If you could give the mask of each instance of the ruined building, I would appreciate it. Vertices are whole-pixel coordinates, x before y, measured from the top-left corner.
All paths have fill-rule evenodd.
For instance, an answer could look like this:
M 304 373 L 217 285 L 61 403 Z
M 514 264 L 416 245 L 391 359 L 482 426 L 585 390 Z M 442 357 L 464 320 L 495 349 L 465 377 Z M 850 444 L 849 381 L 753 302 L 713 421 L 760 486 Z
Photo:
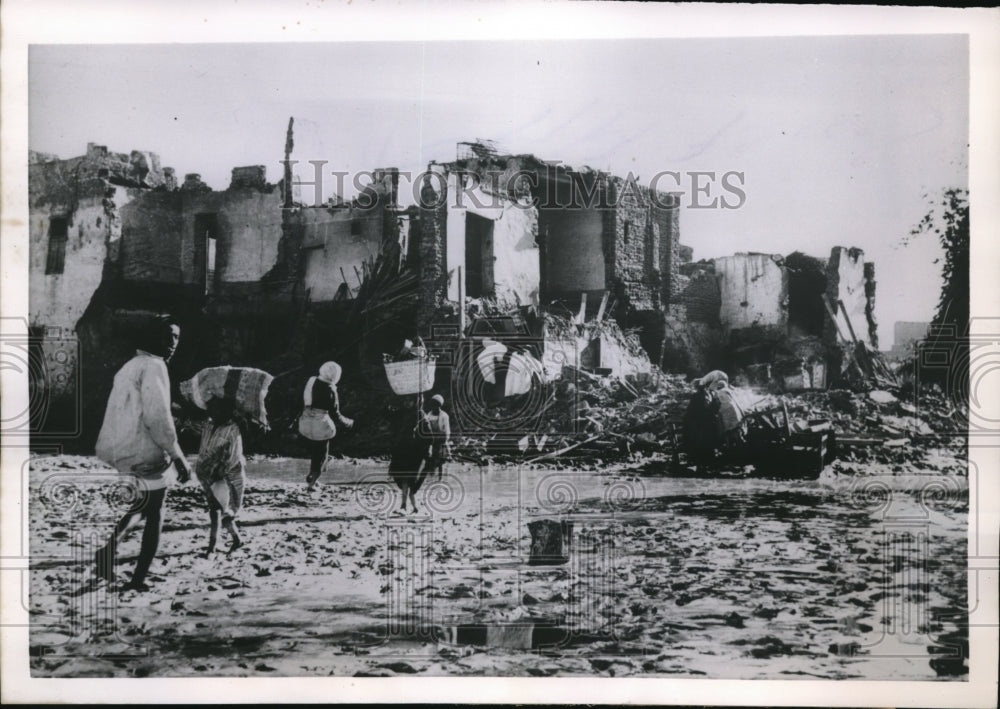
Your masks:
M 128 326 L 150 312 L 171 312 L 183 327 L 182 341 L 170 367 L 175 382 L 216 363 L 262 367 L 278 376 L 274 390 L 294 392 L 315 363 L 331 356 L 365 372 L 373 386 L 381 386 L 381 353 L 397 351 L 402 338 L 428 334 L 442 319 L 453 323 L 458 301 L 503 303 L 509 307 L 576 316 L 577 320 L 615 319 L 622 328 L 636 328 L 648 359 L 666 369 L 697 374 L 718 366 L 757 381 L 820 389 L 835 382 L 844 365 L 844 343 L 850 335 L 875 348 L 874 269 L 859 250 L 835 248 L 827 260 L 801 255 L 740 254 L 698 263 L 679 239 L 679 193 L 653 192 L 628 178 L 547 163 L 531 155 L 504 155 L 482 143 L 460 144 L 456 161 L 431 164 L 420 187 L 419 204 L 405 209 L 398 204 L 399 172 L 393 168 L 375 170 L 373 182 L 354 201 L 307 205 L 297 199 L 288 162 L 280 182 L 268 182 L 265 166 L 236 167 L 226 190 L 212 190 L 194 173 L 181 180 L 151 152 L 118 154 L 91 143 L 83 156 L 65 160 L 32 152 L 30 164 L 30 320 L 34 382 L 48 397 L 33 419 L 36 430 L 57 432 L 86 446 L 96 434 L 115 370 L 132 354 Z M 570 345 L 586 367 L 613 373 L 627 354 L 590 335 Z M 284 158 L 292 157 L 292 125 L 290 121 Z M 546 341 L 543 347 L 566 347 L 566 337 Z M 286 404 L 290 413 L 300 404 L 291 393 Z M 829 312 L 824 301 L 844 308 Z
M 461 292 L 468 298 L 497 297 L 523 304 L 576 312 L 582 304 L 593 315 L 607 292 L 612 298 L 614 315 L 624 327 L 642 327 L 643 345 L 656 357 L 662 333 L 661 311 L 673 293 L 679 261 L 679 193 L 655 192 L 632 181 L 588 169 L 579 171 L 542 161 L 531 155 L 501 155 L 480 143 L 460 144 L 456 162 L 432 164 L 421 193 L 420 221 L 421 317 L 425 323 L 444 300 L 458 301 Z
M 131 352 L 128 326 L 150 312 L 171 312 L 183 329 L 182 342 L 170 366 L 174 378 L 188 376 L 201 367 L 219 363 L 267 365 L 273 372 L 300 364 L 312 349 L 322 349 L 323 326 L 306 329 L 316 314 L 337 309 L 356 292 L 373 258 L 399 233 L 390 173 L 378 173 L 363 210 L 350 203 L 320 207 L 286 206 L 281 184 L 267 183 L 265 166 L 234 167 L 228 189 L 214 192 L 195 174 L 186 175 L 182 183 L 150 153 L 116 154 L 92 143 L 84 156 L 67 160 L 32 153 L 29 176 L 30 222 L 30 331 L 33 354 L 48 400 L 33 422 L 44 429 L 93 439 L 114 373 Z
M 837 384 L 848 364 L 855 340 L 872 350 L 878 350 L 874 266 L 858 248 L 834 247 L 826 260 L 796 252 L 787 256 L 758 253 L 741 253 L 704 262 L 682 264 L 679 290 L 667 313 L 668 332 L 677 335 L 671 340 L 672 350 L 665 364 L 672 368 L 699 372 L 716 367 L 744 374 L 752 383 L 777 383 L 788 389 L 823 388 Z

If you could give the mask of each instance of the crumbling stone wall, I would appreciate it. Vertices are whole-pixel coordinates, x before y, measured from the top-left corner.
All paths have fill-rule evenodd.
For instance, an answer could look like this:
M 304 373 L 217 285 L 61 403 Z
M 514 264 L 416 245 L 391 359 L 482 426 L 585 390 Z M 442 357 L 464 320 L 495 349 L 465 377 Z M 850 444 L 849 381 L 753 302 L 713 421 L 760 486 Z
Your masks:
M 73 328 L 103 278 L 110 238 L 109 211 L 111 207 L 105 204 L 109 187 L 104 180 L 88 179 L 74 192 L 63 191 L 61 183 L 51 193 L 47 188 L 50 180 L 58 182 L 59 164 L 50 163 L 41 170 L 32 165 L 30 183 L 31 212 L 29 218 L 29 320 L 31 325 Z M 65 220 L 67 235 L 62 273 L 46 273 L 51 233 L 54 220 Z
M 734 255 L 715 259 L 715 268 L 720 288 L 720 323 L 727 332 L 753 327 L 783 333 L 787 332 L 788 306 L 788 284 L 787 271 L 781 266 L 782 258 L 778 255 L 755 253 L 739 253 Z
M 252 165 L 254 166 L 233 167 L 231 176 L 230 190 L 245 189 L 268 190 L 269 186 L 266 179 L 266 166 L 262 165 Z
M 494 257 L 493 283 L 496 296 L 506 300 L 512 300 L 527 305 L 540 305 L 540 255 L 538 243 L 538 211 L 534 206 L 509 204 L 502 209 L 492 210 L 493 226 L 492 242 Z M 480 210 L 470 209 L 473 214 Z
M 86 155 L 68 160 L 60 160 L 55 156 L 32 153 L 29 172 L 29 326 L 33 336 L 34 351 L 44 370 L 44 386 L 50 398 L 50 410 L 78 410 L 81 348 L 77 326 L 104 279 L 117 273 L 122 233 L 121 212 L 145 190 L 127 185 L 162 184 L 163 173 L 156 155 L 134 151 L 131 156 L 107 153 L 106 148 L 90 144 Z M 62 248 L 53 243 L 56 221 L 66 229 Z M 50 246 L 54 252 L 50 263 Z
M 383 241 L 396 231 L 385 232 L 389 223 L 388 194 L 381 186 L 373 191 L 375 202 L 364 205 L 345 205 L 326 208 L 306 207 L 286 210 L 286 217 L 293 225 L 301 246 L 301 281 L 312 302 L 332 301 L 345 283 L 351 293 L 356 292 L 365 276 L 365 263 L 373 261 L 379 254 Z
M 652 218 L 649 190 L 619 178 L 611 178 L 611 194 L 614 205 L 613 236 L 608 242 L 612 249 L 610 261 L 614 265 L 610 282 L 614 284 L 616 293 L 619 297 L 623 315 L 630 310 L 646 311 L 659 309 L 660 300 L 660 230 Z
M 843 302 L 856 338 L 875 348 L 877 340 L 874 323 L 874 266 L 870 270 L 870 280 L 865 274 L 864 252 L 857 248 L 833 247 L 827 265 L 827 295 L 831 304 L 836 307 L 838 299 Z M 851 338 L 847 319 L 842 311 L 838 307 L 836 321 L 844 338 Z
M 204 234 L 194 234 L 194 219 L 199 212 L 216 214 L 219 278 L 226 283 L 258 282 L 274 269 L 283 232 L 277 190 L 263 182 L 263 167 L 237 168 L 229 190 L 214 193 L 195 175 L 188 175 L 182 188 L 178 189 L 173 169 L 161 167 L 157 155 L 139 150 L 123 155 L 90 143 L 86 155 L 66 160 L 34 153 L 29 175 L 30 225 L 30 319 L 37 353 L 51 350 L 53 363 L 65 370 L 43 382 L 49 395 L 73 397 L 54 409 L 79 413 L 86 431 L 74 442 L 86 446 L 96 432 L 88 428 L 95 420 L 99 426 L 112 375 L 134 348 L 134 339 L 118 327 L 115 313 L 170 312 L 181 321 L 185 335 L 172 367 L 178 371 L 203 364 L 226 339 L 217 327 L 208 338 L 207 320 L 218 314 L 206 307 Z M 48 267 L 51 224 L 58 218 L 67 224 L 62 272 L 47 273 Z M 258 319 L 245 327 L 267 331 L 269 322 Z M 88 384 L 78 391 L 76 385 L 83 380 Z M 281 317 L 288 320 L 287 307 Z
M 846 360 L 845 350 L 822 299 L 828 298 L 834 306 L 842 299 L 847 307 L 859 338 L 870 343 L 874 328 L 874 265 L 863 263 L 861 250 L 836 247 L 827 261 L 796 252 L 786 257 L 767 254 L 738 254 L 713 260 L 714 268 L 688 263 L 680 267 L 679 281 L 683 285 L 666 314 L 667 344 L 665 366 L 689 367 L 714 360 L 732 374 L 741 373 L 757 384 L 780 384 L 787 388 L 821 388 L 836 381 Z M 707 326 L 722 335 L 719 341 L 698 330 Z M 849 337 L 843 315 L 838 313 L 842 335 Z M 711 326 L 713 310 L 718 320 Z M 715 292 L 711 287 L 713 279 L 718 284 Z
M 683 372 L 690 376 L 700 376 L 709 371 L 725 367 L 725 339 L 717 322 L 712 323 L 695 320 L 690 317 L 685 303 L 669 304 L 663 317 L 664 323 L 663 349 L 659 358 L 659 362 L 664 371 Z M 717 320 L 717 309 L 715 314 Z
M 680 210 L 680 193 L 659 193 L 651 206 L 652 218 L 655 226 L 659 231 L 658 246 L 661 289 L 661 303 L 666 304 L 680 291 L 681 285 L 679 278 L 683 257 L 681 252 L 679 220 Z
M 275 265 L 279 259 L 279 246 L 282 220 L 279 190 L 243 187 L 220 193 L 212 193 L 211 198 L 192 198 L 190 205 L 185 205 L 184 231 L 192 230 L 192 243 L 202 235 L 193 234 L 196 213 L 216 213 L 218 226 L 217 247 L 218 260 L 215 265 L 216 280 L 221 284 L 236 282 L 251 282 L 261 280 Z
M 623 324 L 637 313 L 657 313 L 676 288 L 675 281 L 680 262 L 678 194 L 653 192 L 633 180 L 614 177 L 587 168 L 577 171 L 565 166 L 546 163 L 530 155 L 499 155 L 475 145 L 459 159 L 442 167 L 449 172 L 475 175 L 481 193 L 512 201 L 530 198 L 538 205 L 538 239 L 540 251 L 539 292 L 544 305 L 559 300 L 575 311 L 581 294 L 599 297 L 606 290 L 615 294 L 615 316 Z M 446 241 L 447 270 L 451 270 L 465 244 L 450 238 Z M 446 228 L 449 238 L 460 225 L 453 217 Z M 499 265 L 504 255 L 496 253 Z
M 686 319 L 719 327 L 720 319 L 721 298 L 718 280 L 716 276 L 714 262 L 710 261 L 704 261 L 696 263 L 685 264 L 679 268 L 678 274 L 675 280 L 677 289 L 670 303 L 679 307 L 671 309 L 675 312 L 682 312 Z
M 173 191 L 143 191 L 122 210 L 123 230 L 122 275 L 126 280 L 178 284 L 201 288 L 205 286 L 207 263 L 206 235 L 195 231 L 199 215 L 211 215 L 214 220 L 216 245 L 215 280 L 220 284 L 259 281 L 275 266 L 279 256 L 279 244 L 282 234 L 282 216 L 279 190 L 273 186 L 251 186 L 248 181 L 238 181 L 226 191 L 184 189 Z
M 183 200 L 182 192 L 158 192 L 138 195 L 136 200 L 124 206 L 121 211 L 122 225 L 122 236 L 120 261 L 121 277 L 128 281 L 143 283 L 186 284 L 196 283 L 193 267 L 194 255 L 192 239 L 185 238 Z

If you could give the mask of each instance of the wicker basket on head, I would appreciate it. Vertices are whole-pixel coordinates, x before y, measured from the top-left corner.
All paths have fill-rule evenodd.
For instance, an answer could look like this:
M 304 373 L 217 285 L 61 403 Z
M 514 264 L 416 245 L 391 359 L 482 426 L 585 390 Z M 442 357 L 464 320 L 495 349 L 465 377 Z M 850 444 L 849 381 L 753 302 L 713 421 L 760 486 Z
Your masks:
M 432 359 L 426 358 L 417 358 L 408 360 L 384 363 L 386 375 L 393 392 L 398 395 L 412 395 L 430 390 L 433 386 L 436 366 L 436 362 Z

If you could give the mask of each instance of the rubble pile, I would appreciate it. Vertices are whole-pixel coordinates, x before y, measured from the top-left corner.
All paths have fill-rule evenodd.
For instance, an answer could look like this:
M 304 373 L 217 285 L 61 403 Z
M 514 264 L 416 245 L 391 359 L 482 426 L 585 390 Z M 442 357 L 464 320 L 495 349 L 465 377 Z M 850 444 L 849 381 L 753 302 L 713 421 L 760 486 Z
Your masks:
M 462 459 L 478 463 L 507 461 L 582 469 L 600 469 L 615 462 L 638 465 L 648 471 L 671 471 L 670 459 L 677 460 L 680 426 L 694 387 L 680 375 L 659 374 L 645 380 L 599 376 L 575 367 L 565 366 L 561 377 L 553 384 L 546 407 L 544 422 L 531 432 L 486 436 L 469 435 L 457 437 L 456 448 Z M 770 394 L 747 388 L 737 389 L 748 413 L 786 410 L 792 431 L 806 430 L 814 422 L 827 422 L 834 435 L 836 459 L 849 463 L 882 463 L 897 466 L 908 462 L 925 464 L 937 452 L 944 452 L 948 468 L 958 470 L 964 455 L 966 425 L 964 415 L 942 391 L 932 387 L 918 393 L 898 389 L 861 392 L 840 389 L 789 394 Z
M 479 463 L 514 459 L 527 464 L 570 464 L 577 467 L 596 468 L 608 462 L 630 460 L 637 454 L 651 454 L 667 450 L 669 446 L 663 434 L 673 417 L 682 415 L 690 390 L 682 375 L 655 375 L 651 377 L 627 378 L 600 376 L 575 366 L 565 365 L 560 377 L 546 386 L 547 397 L 535 421 L 508 433 L 461 435 L 456 438 L 456 453 L 465 460 Z M 512 400 L 505 402 L 502 410 L 517 410 L 522 402 Z M 498 410 L 498 419 L 504 415 Z
M 838 459 L 853 462 L 869 462 L 893 464 L 922 461 L 935 450 L 944 449 L 955 455 L 954 460 L 963 460 L 966 442 L 967 414 L 935 385 L 917 391 L 896 388 L 863 392 L 836 390 L 785 396 L 790 414 L 805 417 L 819 416 L 829 419 L 837 433 Z

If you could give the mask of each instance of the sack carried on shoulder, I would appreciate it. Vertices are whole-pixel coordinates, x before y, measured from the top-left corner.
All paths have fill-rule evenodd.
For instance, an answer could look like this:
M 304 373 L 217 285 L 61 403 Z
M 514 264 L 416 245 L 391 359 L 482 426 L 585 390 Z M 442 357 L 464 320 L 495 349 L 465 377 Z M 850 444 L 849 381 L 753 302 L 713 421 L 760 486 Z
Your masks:
M 179 383 L 181 394 L 199 408 L 205 410 L 208 401 L 218 398 L 230 400 L 238 411 L 267 428 L 268 424 L 265 402 L 273 376 L 262 370 L 245 367 L 218 366 L 202 369 L 193 378 Z
M 306 407 L 298 419 L 298 432 L 307 439 L 318 441 L 328 440 L 336 436 L 336 426 L 326 410 Z

